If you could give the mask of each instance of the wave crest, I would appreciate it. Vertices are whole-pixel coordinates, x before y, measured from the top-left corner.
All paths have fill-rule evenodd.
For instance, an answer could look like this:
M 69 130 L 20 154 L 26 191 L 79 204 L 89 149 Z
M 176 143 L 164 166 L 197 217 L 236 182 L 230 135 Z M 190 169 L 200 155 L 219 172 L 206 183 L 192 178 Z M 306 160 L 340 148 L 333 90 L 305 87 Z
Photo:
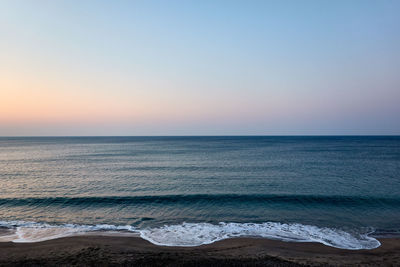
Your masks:
M 62 237 L 85 234 L 92 232 L 99 231 L 113 232 L 118 231 L 125 231 L 138 234 L 143 238 L 156 245 L 171 246 L 197 246 L 205 244 L 209 244 L 220 240 L 237 237 L 260 237 L 279 240 L 295 242 L 317 242 L 337 248 L 354 250 L 363 249 L 372 249 L 380 246 L 380 242 L 376 239 L 365 234 L 353 234 L 339 229 L 325 228 L 310 225 L 296 224 L 288 224 L 275 222 L 255 223 L 228 223 L 222 222 L 218 224 L 202 223 L 185 223 L 174 225 L 166 225 L 161 227 L 141 229 L 137 229 L 131 225 L 120 226 L 104 224 L 98 225 L 79 225 L 75 224 L 53 225 L 45 223 L 26 222 L 16 221 L 10 222 L 0 221 L 0 227 L 10 228 L 9 232 L 0 237 L 0 242 L 38 242 Z
M 400 205 L 400 198 L 396 197 L 369 197 L 333 195 L 329 196 L 313 195 L 283 195 L 255 194 L 251 195 L 243 194 L 190 194 L 188 195 L 155 195 L 133 196 L 113 196 L 91 197 L 51 197 L 37 198 L 33 197 L 29 198 L 0 198 L 0 206 L 23 206 L 27 205 L 32 206 L 56 206 L 103 205 L 117 205 L 148 204 L 199 203 L 229 203 L 233 202 L 248 203 L 260 203 L 271 204 L 275 203 L 292 204 L 301 204 L 343 206 L 369 206 L 373 207 L 390 206 L 396 206 Z
M 170 246 L 195 246 L 212 243 L 219 240 L 236 237 L 261 237 L 286 241 L 299 242 L 318 242 L 330 246 L 338 248 L 355 250 L 360 249 L 372 249 L 380 246 L 380 242 L 366 234 L 361 234 L 355 235 L 341 230 L 328 228 L 320 228 L 316 226 L 297 224 L 287 224 L 271 222 L 261 223 L 262 224 L 250 223 L 221 223 L 217 225 L 206 223 L 185 223 L 178 225 L 168 225 L 158 228 L 151 228 L 140 231 L 141 237 L 155 244 Z

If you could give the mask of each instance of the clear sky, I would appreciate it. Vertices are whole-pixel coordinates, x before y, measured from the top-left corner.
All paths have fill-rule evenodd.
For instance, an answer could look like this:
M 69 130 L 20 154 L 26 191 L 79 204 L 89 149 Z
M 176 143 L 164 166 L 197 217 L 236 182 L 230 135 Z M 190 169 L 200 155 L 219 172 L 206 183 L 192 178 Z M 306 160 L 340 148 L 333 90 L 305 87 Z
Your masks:
M 215 135 L 400 134 L 400 1 L 373 0 L 259 1 L 210 0 L 186 1 L 139 1 L 39 0 L 35 1 L 3 0 L 0 4 L 0 135 Z

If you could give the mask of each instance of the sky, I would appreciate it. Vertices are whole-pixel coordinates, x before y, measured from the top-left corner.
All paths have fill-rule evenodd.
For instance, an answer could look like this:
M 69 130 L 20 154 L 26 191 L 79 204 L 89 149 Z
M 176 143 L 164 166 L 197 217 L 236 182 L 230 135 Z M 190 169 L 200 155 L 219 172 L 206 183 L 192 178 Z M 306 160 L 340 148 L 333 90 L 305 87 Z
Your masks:
M 400 1 L 374 0 L 263 1 L 249 0 L 155 1 L 25 0 L 2 0 L 0 4 L 0 136 L 103 135 L 400 135 Z

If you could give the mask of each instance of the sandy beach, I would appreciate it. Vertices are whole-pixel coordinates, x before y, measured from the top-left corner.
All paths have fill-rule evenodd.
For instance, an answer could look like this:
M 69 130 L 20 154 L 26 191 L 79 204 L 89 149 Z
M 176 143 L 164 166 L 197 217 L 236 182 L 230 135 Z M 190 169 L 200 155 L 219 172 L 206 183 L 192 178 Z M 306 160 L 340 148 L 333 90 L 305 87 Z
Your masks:
M 99 266 L 123 265 L 127 266 L 301 266 L 305 265 L 312 266 L 400 266 L 400 239 L 385 238 L 380 240 L 382 244 L 379 248 L 371 250 L 345 250 L 333 248 L 317 243 L 297 243 L 255 238 L 240 238 L 223 240 L 212 244 L 195 247 L 167 247 L 154 245 L 147 241 L 137 237 L 89 236 L 76 236 L 35 243 L 14 243 L 8 242 L 0 243 L 0 266 L 52 266 L 56 265 Z

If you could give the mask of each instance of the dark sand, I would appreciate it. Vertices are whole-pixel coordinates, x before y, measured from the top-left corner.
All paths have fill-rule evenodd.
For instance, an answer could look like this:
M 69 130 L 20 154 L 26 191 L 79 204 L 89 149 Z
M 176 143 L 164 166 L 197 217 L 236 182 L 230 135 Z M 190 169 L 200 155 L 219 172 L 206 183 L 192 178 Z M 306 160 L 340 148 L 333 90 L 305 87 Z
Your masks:
M 322 266 L 330 265 L 337 266 L 400 266 L 400 239 L 381 239 L 382 246 L 372 250 L 358 250 L 354 251 L 338 249 L 315 243 L 292 243 L 265 239 L 249 238 L 239 238 L 220 241 L 212 244 L 195 247 L 169 247 L 157 246 L 137 237 L 87 236 L 77 236 L 35 243 L 0 243 L 0 266 L 58 266 L 62 265 L 97 266 L 113 266 L 117 265 L 132 266 L 299 266 L 303 265 Z

